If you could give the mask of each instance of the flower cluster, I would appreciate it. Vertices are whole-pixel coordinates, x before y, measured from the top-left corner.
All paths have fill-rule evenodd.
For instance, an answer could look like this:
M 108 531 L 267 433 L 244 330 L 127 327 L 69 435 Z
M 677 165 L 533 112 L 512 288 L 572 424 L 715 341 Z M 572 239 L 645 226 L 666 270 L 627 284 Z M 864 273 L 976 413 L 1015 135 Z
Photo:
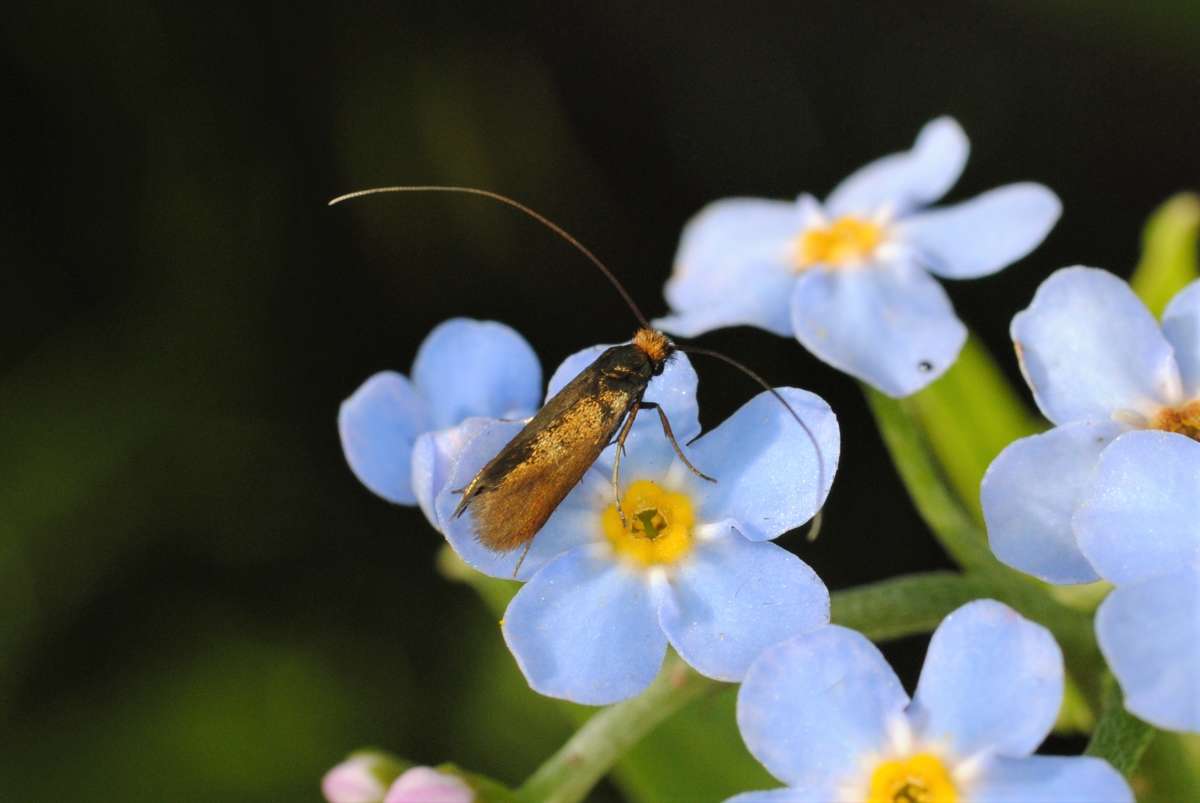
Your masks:
M 657 322 L 664 330 L 687 337 L 731 325 L 753 325 L 783 336 L 793 336 L 818 358 L 892 396 L 906 396 L 923 388 L 951 367 L 967 335 L 941 286 L 929 274 L 952 279 L 974 279 L 997 271 L 1026 255 L 1043 240 L 1061 214 L 1058 198 L 1041 184 L 1010 184 L 951 207 L 924 210 L 951 189 L 967 163 L 968 141 L 960 126 L 948 117 L 926 124 L 910 151 L 886 156 L 849 175 L 822 203 L 807 194 L 792 202 L 739 198 L 716 201 L 686 225 L 665 294 L 673 314 Z
M 838 420 L 821 397 L 789 386 L 756 396 L 710 432 L 700 430 L 696 371 L 680 351 L 644 387 L 663 415 L 638 416 L 621 444 L 608 444 L 523 550 L 496 551 L 479 540 L 475 506 L 461 504 L 474 477 L 521 432 L 535 412 L 596 361 L 606 346 L 583 349 L 557 367 L 543 396 L 538 358 L 520 336 L 502 324 L 454 318 L 433 330 L 421 346 L 409 378 L 389 371 L 372 376 L 340 408 L 339 431 L 350 468 L 372 492 L 399 504 L 417 504 L 462 560 L 486 576 L 523 581 L 501 620 L 502 635 L 531 688 L 545 695 L 596 706 L 625 700 L 645 690 L 659 673 L 669 647 L 704 677 L 741 683 L 737 719 L 747 747 L 788 789 L 740 794 L 730 803 L 1015 803 L 1021 801 L 1125 803 L 1134 799 L 1126 781 L 1101 758 L 1033 755 L 1055 722 L 1065 691 L 1062 653 L 1049 631 L 994 600 L 975 600 L 949 615 L 936 630 L 911 700 L 878 650 L 862 634 L 830 624 L 830 592 L 807 564 L 772 540 L 807 523 L 823 507 L 841 456 Z M 1052 430 L 1015 441 L 996 458 L 981 483 L 981 502 L 992 550 L 1003 563 L 1055 584 L 1106 581 L 1114 586 L 1095 616 L 1097 640 L 1131 711 L 1163 729 L 1200 730 L 1200 280 L 1178 293 L 1159 324 L 1123 281 L 1103 271 L 1075 266 L 1053 273 L 1011 325 L 1021 368 Z M 817 357 L 896 398 L 921 390 L 952 365 L 967 335 L 935 277 L 963 279 L 988 275 L 1024 257 L 1044 239 L 1061 214 L 1057 196 L 1038 183 L 1011 184 L 947 208 L 926 209 L 952 187 L 964 167 L 969 145 L 957 122 L 945 117 L 927 124 L 910 151 L 887 156 L 851 174 L 823 203 L 805 194 L 794 203 L 751 199 L 718 200 L 687 224 L 665 293 L 672 312 L 658 324 L 682 336 L 745 323 L 795 338 Z M 474 793 L 458 778 L 417 767 L 392 780 L 360 757 L 330 770 L 324 792 L 332 803 L 468 802 Z
M 636 419 L 621 466 L 622 523 L 616 509 L 610 471 L 617 446 L 608 448 L 537 534 L 515 577 L 528 581 L 512 601 L 503 619 L 503 634 L 531 686 L 543 694 L 591 704 L 612 703 L 643 690 L 658 673 L 668 643 L 701 674 L 736 682 L 762 647 L 829 622 L 829 595 L 824 585 L 803 560 L 769 541 L 807 522 L 823 504 L 837 465 L 840 441 L 836 418 L 826 403 L 809 392 L 787 388 L 778 390 L 804 423 L 802 427 L 770 393 L 759 394 L 713 431 L 701 435 L 696 400 L 697 377 L 685 355 L 678 355 L 649 386 L 645 397 L 663 406 L 679 442 L 688 443 L 689 459 L 718 482 L 700 480 L 680 462 L 652 415 Z M 461 557 L 479 571 L 501 578 L 512 578 L 521 554 L 492 552 L 475 540 L 471 508 L 457 519 L 451 515 L 460 498 L 456 492 L 523 426 L 520 422 L 491 422 L 462 451 L 436 504 L 445 536 Z M 553 396 L 606 348 L 598 345 L 567 358 L 550 380 L 547 396 Z
M 532 687 L 545 694 L 589 704 L 607 704 L 644 690 L 657 673 L 668 643 L 699 672 L 723 680 L 738 680 L 762 647 L 829 622 L 829 592 L 805 562 L 769 541 L 805 523 L 820 509 L 829 491 L 838 462 L 840 442 L 836 418 L 822 399 L 798 389 L 778 389 L 789 408 L 766 392 L 753 399 L 720 427 L 701 436 L 696 398 L 697 376 L 686 356 L 678 354 L 650 384 L 645 398 L 663 406 L 678 441 L 689 442 L 690 459 L 719 480 L 704 482 L 685 468 L 659 430 L 657 417 L 639 417 L 626 441 L 620 492 L 626 522 L 618 514 L 610 479 L 616 446 L 607 449 L 535 537 L 528 553 L 491 551 L 476 540 L 471 509 L 455 518 L 460 488 L 525 425 L 509 411 L 531 408 L 527 383 L 539 376 L 536 359 L 520 337 L 502 325 L 457 319 L 436 327 L 419 349 L 411 383 L 393 372 L 373 376 L 343 405 L 339 425 L 347 459 L 365 485 L 394 502 L 417 502 L 463 560 L 486 575 L 530 581 L 513 600 L 504 618 L 504 636 Z M 552 376 L 546 395 L 550 399 L 606 348 L 597 345 L 568 357 Z M 505 388 L 505 375 L 520 387 Z M 475 369 L 462 378 L 464 363 Z
M 995 601 L 977 600 L 948 615 L 933 635 L 915 694 L 911 701 L 878 649 L 857 632 L 833 625 L 772 647 L 753 663 L 738 694 L 738 723 L 749 750 L 789 789 L 738 795 L 729 803 L 1015 803 L 1019 801 L 1132 803 L 1132 792 L 1116 770 L 1098 758 L 1031 755 L 1051 730 L 1062 699 L 1064 674 L 1060 650 L 1049 632 Z
M 1200 426 L 1200 282 L 1193 282 L 1168 305 L 1161 326 L 1123 281 L 1101 270 L 1077 267 L 1059 270 L 1041 285 L 1030 307 L 1013 318 L 1012 333 L 1023 370 L 1040 409 L 1056 426 L 1047 432 L 1015 441 L 996 458 L 982 482 L 981 497 L 993 552 L 1009 565 L 1054 583 L 1078 583 L 1106 579 L 1119 587 L 1105 602 L 1096 623 L 1100 644 L 1125 691 L 1129 708 L 1153 723 L 1170 728 L 1200 730 L 1200 600 L 1197 583 L 1200 546 Z

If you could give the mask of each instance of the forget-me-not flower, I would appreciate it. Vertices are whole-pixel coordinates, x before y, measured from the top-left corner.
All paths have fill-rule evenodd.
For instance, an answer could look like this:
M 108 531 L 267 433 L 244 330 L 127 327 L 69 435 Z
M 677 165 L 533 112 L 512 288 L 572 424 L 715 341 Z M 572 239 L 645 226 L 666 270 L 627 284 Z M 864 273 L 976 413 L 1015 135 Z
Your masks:
M 933 635 L 914 697 L 911 701 L 879 650 L 858 632 L 832 625 L 771 647 L 750 667 L 739 693 L 737 718 L 742 735 L 751 753 L 788 788 L 738 795 L 728 803 L 1130 803 L 1134 798 L 1124 779 L 1106 762 L 1097 758 L 1032 755 L 1053 726 L 1063 695 L 1062 655 L 1050 632 L 994 600 L 976 600 L 948 615 Z
M 1144 429 L 1170 431 L 1200 438 L 1200 280 L 1190 285 L 1174 297 L 1164 313 L 1162 327 L 1124 281 L 1102 270 L 1074 266 L 1057 271 L 1041 284 L 1030 306 L 1013 318 L 1011 332 L 1024 374 L 1042 413 L 1056 426 L 1049 431 L 1013 442 L 992 462 L 981 484 L 981 500 L 992 549 L 1000 561 L 1055 584 L 1097 581 L 1101 575 L 1080 549 L 1071 522 L 1102 453 L 1121 433 Z
M 941 375 L 955 360 L 967 335 L 943 289 L 930 274 L 952 279 L 978 278 L 999 270 L 1025 256 L 1043 240 L 1060 215 L 1060 201 L 1047 187 L 1032 183 L 1009 184 L 950 207 L 925 210 L 949 190 L 963 170 L 968 152 L 967 138 L 955 120 L 943 117 L 926 124 L 910 151 L 886 156 L 849 175 L 822 203 L 807 194 L 792 202 L 737 197 L 718 201 L 701 210 L 685 227 L 665 295 L 673 313 L 656 324 L 667 331 L 688 337 L 726 326 L 750 325 L 795 338 L 818 358 L 894 397 L 911 395 Z
M 1200 731 L 1200 443 L 1173 432 L 1141 431 L 1120 436 L 1101 454 L 1095 475 L 1073 520 L 1081 550 L 1099 574 L 1117 586 L 1100 605 L 1095 624 L 1100 647 L 1124 692 L 1126 707 L 1138 716 L 1164 729 Z M 1200 322 L 1200 316 L 1192 317 L 1193 327 Z
M 763 647 L 829 622 L 829 594 L 822 582 L 801 559 L 769 541 L 809 520 L 824 503 L 838 461 L 840 443 L 836 417 L 824 401 L 805 390 L 779 389 L 806 424 L 807 432 L 770 393 L 757 395 L 719 426 L 684 448 L 693 465 L 718 480 L 714 484 L 694 476 L 677 458 L 653 413 L 637 417 L 621 465 L 623 524 L 616 510 L 610 472 L 616 447 L 607 449 L 536 535 L 516 577 L 528 581 L 512 600 L 503 618 L 503 635 L 532 688 L 543 694 L 589 704 L 607 704 L 633 696 L 647 687 L 659 671 L 669 642 L 686 662 L 706 676 L 735 682 Z M 522 428 L 520 422 L 492 422 L 463 450 L 437 503 L 447 541 L 468 564 L 489 575 L 511 579 L 522 551 L 495 554 L 474 539 L 470 506 L 460 519 L 449 516 L 461 497 L 456 492 Z M 644 398 L 662 405 L 681 445 L 700 435 L 696 395 L 697 377 L 685 355 L 679 353 L 650 384 Z M 552 396 L 597 357 L 604 347 L 596 346 L 569 357 L 551 378 L 547 396 Z
M 352 471 L 367 488 L 385 499 L 401 505 L 419 504 L 429 521 L 438 528 L 433 502 L 447 478 L 453 456 L 492 418 L 527 418 L 538 409 L 541 391 L 541 368 L 535 352 L 516 331 L 499 322 L 454 318 L 437 325 L 420 345 L 409 377 L 387 370 L 369 377 L 341 406 L 337 422 L 343 450 Z

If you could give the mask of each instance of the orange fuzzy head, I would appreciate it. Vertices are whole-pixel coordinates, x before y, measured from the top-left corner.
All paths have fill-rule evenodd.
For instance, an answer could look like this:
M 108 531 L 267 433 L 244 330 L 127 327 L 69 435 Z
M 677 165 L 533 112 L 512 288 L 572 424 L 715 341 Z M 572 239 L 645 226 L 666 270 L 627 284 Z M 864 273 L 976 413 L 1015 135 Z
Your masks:
M 668 359 L 675 353 L 675 346 L 669 338 L 662 332 L 649 328 L 641 328 L 635 334 L 632 341 L 633 346 L 645 354 L 655 367 L 654 374 L 658 376 Z

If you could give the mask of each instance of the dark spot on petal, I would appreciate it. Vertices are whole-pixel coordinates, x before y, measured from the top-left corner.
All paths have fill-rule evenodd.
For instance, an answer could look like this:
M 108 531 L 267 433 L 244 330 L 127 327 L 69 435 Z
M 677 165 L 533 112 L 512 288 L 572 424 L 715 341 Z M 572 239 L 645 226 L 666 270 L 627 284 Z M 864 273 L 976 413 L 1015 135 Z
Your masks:
M 927 373 L 932 371 L 934 367 L 933 363 L 927 360 L 923 360 L 918 363 L 918 369 L 922 372 Z

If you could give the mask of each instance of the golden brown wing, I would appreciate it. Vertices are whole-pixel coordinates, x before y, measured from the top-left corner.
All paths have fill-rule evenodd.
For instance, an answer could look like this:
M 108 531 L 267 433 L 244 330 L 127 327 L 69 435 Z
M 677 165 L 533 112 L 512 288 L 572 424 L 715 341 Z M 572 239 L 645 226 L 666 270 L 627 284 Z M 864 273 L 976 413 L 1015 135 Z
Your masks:
M 494 458 L 479 471 L 465 490 L 455 515 L 471 506 L 476 537 L 488 548 L 501 552 L 515 550 L 533 537 L 607 446 L 635 401 L 645 390 L 646 380 L 604 371 L 603 355 L 555 395 Z

